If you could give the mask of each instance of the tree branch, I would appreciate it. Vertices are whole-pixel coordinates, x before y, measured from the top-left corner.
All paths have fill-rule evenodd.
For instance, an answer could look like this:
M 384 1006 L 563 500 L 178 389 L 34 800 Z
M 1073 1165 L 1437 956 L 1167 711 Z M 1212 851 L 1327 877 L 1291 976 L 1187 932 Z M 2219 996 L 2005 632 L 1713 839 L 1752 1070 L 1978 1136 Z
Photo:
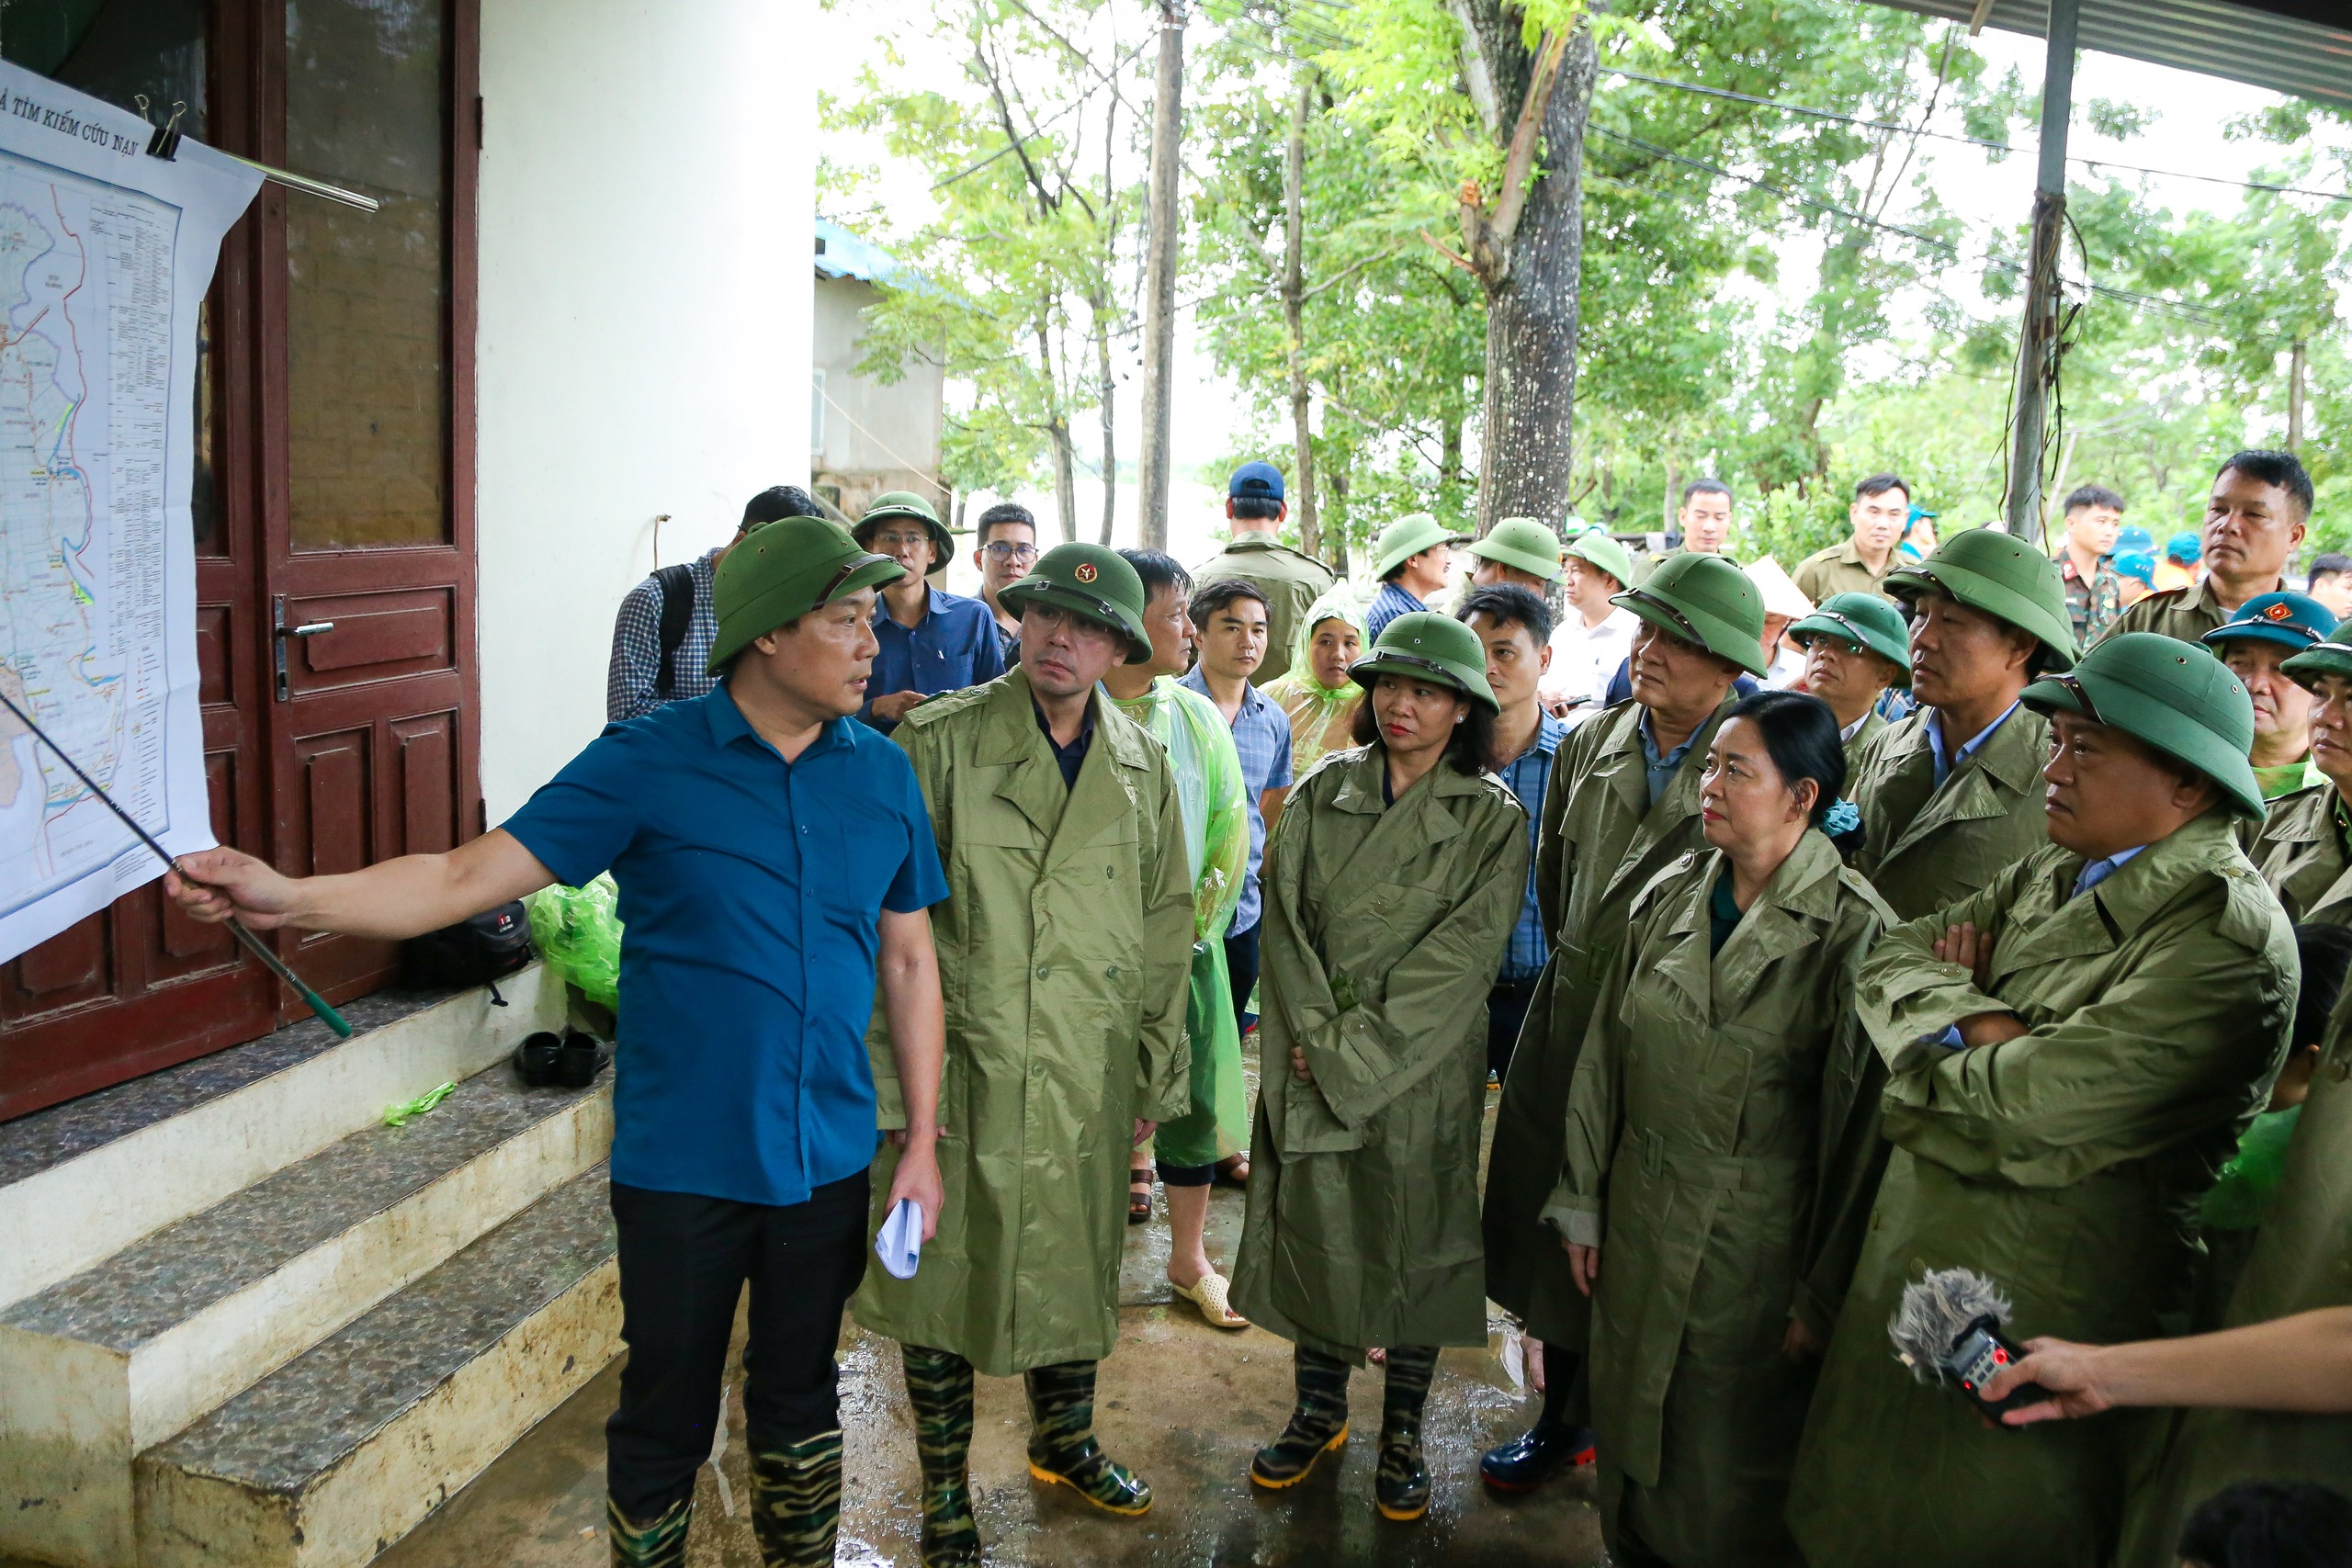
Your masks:
M 1451 249 L 1423 228 L 1418 231 L 1420 238 L 1445 258 L 1474 276 L 1478 276 L 1478 269 L 1471 261 Z
M 1500 134 L 1500 113 L 1493 79 L 1466 0 L 1448 0 L 1447 9 L 1463 29 L 1462 54 L 1465 89 L 1489 135 Z
M 1513 235 L 1526 200 L 1539 141 L 1542 123 L 1569 37 L 1566 30 L 1555 29 L 1544 38 L 1508 151 L 1501 188 L 1489 227 L 1506 245 Z

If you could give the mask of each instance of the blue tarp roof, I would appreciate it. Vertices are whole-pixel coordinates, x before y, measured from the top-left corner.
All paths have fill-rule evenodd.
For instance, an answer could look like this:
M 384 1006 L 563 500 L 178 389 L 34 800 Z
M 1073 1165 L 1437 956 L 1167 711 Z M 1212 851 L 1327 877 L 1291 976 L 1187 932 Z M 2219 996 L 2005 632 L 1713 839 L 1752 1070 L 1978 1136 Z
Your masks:
M 815 220 L 815 267 L 819 275 L 829 277 L 849 277 L 868 282 L 902 283 L 899 265 L 889 254 L 839 224 L 820 217 Z

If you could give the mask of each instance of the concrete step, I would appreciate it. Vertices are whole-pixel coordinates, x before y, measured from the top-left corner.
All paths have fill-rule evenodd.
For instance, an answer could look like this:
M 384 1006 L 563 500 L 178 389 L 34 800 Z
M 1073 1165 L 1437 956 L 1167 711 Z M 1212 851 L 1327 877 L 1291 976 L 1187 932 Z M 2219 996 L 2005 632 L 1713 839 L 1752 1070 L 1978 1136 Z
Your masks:
M 369 1562 L 462 1486 L 619 1353 L 617 1270 L 605 1168 L 598 1167 L 562 1186 L 137 1461 L 138 1562 L 147 1568 L 352 1568 Z
M 503 1064 L 467 1081 L 434 1111 L 395 1130 L 377 1123 L 0 1313 L 0 1493 L 17 1501 L 0 1528 L 7 1545 L 75 1562 L 129 1562 L 134 1536 L 131 1459 L 315 1344 L 554 1188 L 604 1159 L 612 1135 L 608 1078 L 591 1090 L 525 1089 Z
M 354 1002 L 342 1010 L 359 1032 L 342 1042 L 308 1019 L 256 1040 L 0 1125 L 0 1306 L 22 1300 L 377 1121 L 385 1107 L 417 1096 L 446 1080 L 464 1080 L 506 1056 L 525 1032 L 562 1026 L 565 987 L 536 964 L 497 984 L 510 1006 L 493 1006 L 487 987 L 455 993 L 392 990 Z

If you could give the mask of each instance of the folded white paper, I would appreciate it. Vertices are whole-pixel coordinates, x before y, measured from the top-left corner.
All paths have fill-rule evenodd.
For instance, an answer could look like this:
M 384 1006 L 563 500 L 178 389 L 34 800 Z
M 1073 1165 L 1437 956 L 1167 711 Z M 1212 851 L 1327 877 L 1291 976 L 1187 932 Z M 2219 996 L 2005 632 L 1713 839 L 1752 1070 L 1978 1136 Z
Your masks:
M 884 1222 L 876 1239 L 876 1251 L 885 1270 L 897 1280 L 911 1279 L 917 1272 L 922 1238 L 923 1213 L 912 1198 L 902 1198 Z

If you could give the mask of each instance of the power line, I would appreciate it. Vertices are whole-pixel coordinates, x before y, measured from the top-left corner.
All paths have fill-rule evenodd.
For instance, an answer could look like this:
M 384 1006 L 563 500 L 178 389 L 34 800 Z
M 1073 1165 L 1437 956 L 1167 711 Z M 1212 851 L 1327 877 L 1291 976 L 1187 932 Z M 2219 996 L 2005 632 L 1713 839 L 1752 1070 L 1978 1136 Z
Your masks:
M 1866 129 L 1933 139 L 2006 153 L 2031 151 L 2028 146 L 1866 118 L 1818 107 L 1754 96 L 1694 83 L 1655 76 L 1617 67 L 1602 66 L 1602 72 L 1633 81 Z M 2269 182 L 2243 180 L 2131 164 L 2107 159 L 2069 154 L 2068 162 L 2090 166 L 2276 193 L 2309 196 L 2341 203 L 2352 201 L 2352 195 Z

